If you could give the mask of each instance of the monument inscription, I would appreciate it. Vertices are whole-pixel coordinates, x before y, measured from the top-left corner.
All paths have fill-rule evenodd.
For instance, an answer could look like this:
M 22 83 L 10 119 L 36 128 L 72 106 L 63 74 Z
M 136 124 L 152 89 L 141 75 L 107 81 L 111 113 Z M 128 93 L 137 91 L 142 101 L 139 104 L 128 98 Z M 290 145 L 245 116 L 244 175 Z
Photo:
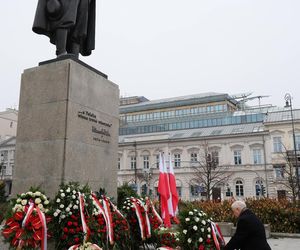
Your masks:
M 112 123 L 109 123 L 99 119 L 97 119 L 97 115 L 90 111 L 78 111 L 78 118 L 82 119 L 85 121 L 89 122 L 92 139 L 93 141 L 103 143 L 109 144 L 111 139 L 111 134 L 110 130 L 112 126 Z

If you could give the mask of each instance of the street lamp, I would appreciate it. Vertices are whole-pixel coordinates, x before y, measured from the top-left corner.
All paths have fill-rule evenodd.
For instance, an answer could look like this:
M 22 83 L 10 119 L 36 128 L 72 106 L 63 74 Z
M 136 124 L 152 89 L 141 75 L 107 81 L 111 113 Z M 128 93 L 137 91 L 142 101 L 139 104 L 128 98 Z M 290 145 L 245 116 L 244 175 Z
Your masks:
M 293 138 L 294 150 L 295 164 L 297 183 L 298 195 L 298 199 L 300 199 L 300 190 L 299 177 L 297 153 L 296 143 L 295 136 L 294 120 L 293 117 L 292 100 L 292 96 L 288 93 L 286 93 L 284 98 L 286 102 L 285 108 L 290 108 L 291 115 L 292 127 Z
M 0 164 L 1 178 L 2 181 L 4 178 L 4 155 L 5 154 L 1 153 Z

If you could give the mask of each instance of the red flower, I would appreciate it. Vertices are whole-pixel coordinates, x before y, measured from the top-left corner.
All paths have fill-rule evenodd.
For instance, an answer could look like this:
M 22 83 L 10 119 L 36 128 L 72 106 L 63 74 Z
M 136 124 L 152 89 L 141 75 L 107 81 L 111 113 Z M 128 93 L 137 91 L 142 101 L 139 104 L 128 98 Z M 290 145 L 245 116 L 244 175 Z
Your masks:
M 68 228 L 66 227 L 64 227 L 63 230 L 66 234 L 68 232 Z
M 80 239 L 77 237 L 74 239 L 75 243 L 79 243 Z
M 73 223 L 70 221 L 68 221 L 67 224 L 68 226 L 72 226 Z
M 206 241 L 209 245 L 211 242 L 210 237 L 209 239 L 208 237 Z
M 205 249 L 204 245 L 201 244 L 199 247 L 199 250 L 204 250 Z

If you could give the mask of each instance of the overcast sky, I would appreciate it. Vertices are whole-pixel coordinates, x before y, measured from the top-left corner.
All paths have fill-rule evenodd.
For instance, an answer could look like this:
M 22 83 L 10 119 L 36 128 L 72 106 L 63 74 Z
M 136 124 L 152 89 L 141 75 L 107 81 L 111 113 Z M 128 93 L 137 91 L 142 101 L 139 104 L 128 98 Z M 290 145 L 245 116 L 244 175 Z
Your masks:
M 119 85 L 121 96 L 141 95 L 153 100 L 164 98 L 208 92 L 216 92 L 233 94 L 253 91 L 253 95 L 269 95 L 270 97 L 261 99 L 263 104 L 271 103 L 280 106 L 284 106 L 284 95 L 287 91 L 292 94 L 294 107 L 300 108 L 300 1 L 296 0 L 97 0 L 96 50 L 88 57 L 80 57 L 81 60 L 108 75 L 109 79 Z M 37 0 L 1 0 L 0 17 L 1 24 L 0 57 L 0 112 L 6 108 L 18 106 L 20 78 L 24 69 L 37 66 L 39 62 L 55 58 L 55 47 L 50 44 L 47 37 L 35 34 L 31 30 L 37 4 Z M 257 105 L 258 99 L 250 104 Z

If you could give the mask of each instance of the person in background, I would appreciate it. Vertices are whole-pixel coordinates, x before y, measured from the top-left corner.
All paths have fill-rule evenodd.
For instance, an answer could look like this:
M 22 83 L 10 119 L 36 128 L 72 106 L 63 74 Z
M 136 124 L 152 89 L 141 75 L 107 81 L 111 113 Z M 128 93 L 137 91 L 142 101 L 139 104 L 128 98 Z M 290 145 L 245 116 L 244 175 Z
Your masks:
M 236 232 L 230 240 L 226 245 L 224 249 L 227 250 L 232 250 L 236 249 L 245 250 L 272 250 L 267 242 L 266 237 L 264 226 L 257 216 L 250 210 L 246 206 L 245 201 L 235 201 L 231 206 L 234 216 L 238 218 Z

